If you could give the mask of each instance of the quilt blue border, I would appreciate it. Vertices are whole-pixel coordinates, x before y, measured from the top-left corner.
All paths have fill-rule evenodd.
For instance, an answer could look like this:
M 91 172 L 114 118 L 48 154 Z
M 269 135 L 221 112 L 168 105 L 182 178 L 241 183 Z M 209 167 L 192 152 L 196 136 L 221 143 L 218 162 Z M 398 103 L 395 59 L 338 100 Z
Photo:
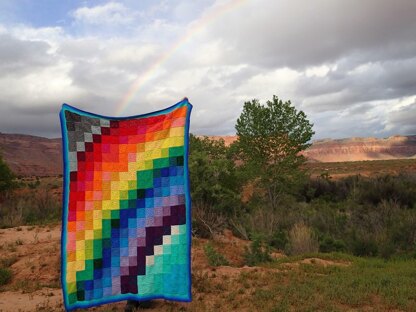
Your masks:
M 64 172 L 63 179 L 63 205 L 62 218 L 61 241 L 61 282 L 65 309 L 69 311 L 80 308 L 87 308 L 100 305 L 127 300 L 145 301 L 155 299 L 162 299 L 185 302 L 192 302 L 191 279 L 191 249 L 192 245 L 191 232 L 192 234 L 190 183 L 189 176 L 188 160 L 189 156 L 189 137 L 190 117 L 193 106 L 186 97 L 183 100 L 171 106 L 164 109 L 149 113 L 138 115 L 122 117 L 113 117 L 101 115 L 81 110 L 65 103 L 63 104 L 59 115 L 60 119 L 62 139 L 63 165 Z M 69 196 L 69 177 L 68 154 L 68 144 L 65 115 L 65 111 L 70 111 L 87 116 L 112 120 L 122 120 L 134 118 L 141 118 L 160 115 L 168 113 L 173 110 L 183 106 L 188 106 L 187 112 L 184 137 L 185 137 L 184 146 L 185 150 L 184 171 L 186 177 L 185 184 L 185 193 L 187 218 L 187 237 L 189 249 L 188 250 L 188 275 L 189 279 L 188 284 L 189 286 L 187 298 L 180 297 L 159 295 L 138 297 L 137 295 L 127 294 L 118 295 L 107 299 L 98 299 L 83 303 L 78 302 L 72 305 L 68 304 L 66 284 L 66 251 L 66 239 Z

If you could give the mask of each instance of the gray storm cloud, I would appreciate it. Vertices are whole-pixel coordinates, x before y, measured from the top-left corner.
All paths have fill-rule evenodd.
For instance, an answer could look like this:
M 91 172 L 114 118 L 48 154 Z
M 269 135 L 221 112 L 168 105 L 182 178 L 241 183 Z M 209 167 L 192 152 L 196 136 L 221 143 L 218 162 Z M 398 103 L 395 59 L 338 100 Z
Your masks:
M 274 93 L 284 100 L 290 99 L 297 108 L 304 110 L 315 124 L 316 137 L 381 136 L 415 133 L 416 63 L 416 2 L 410 0 L 397 2 L 385 0 L 347 1 L 245 1 L 233 10 L 219 15 L 185 40 L 180 40 L 197 25 L 197 20 L 223 3 L 202 2 L 205 7 L 180 2 L 164 2 L 148 11 L 139 11 L 125 3 L 121 5 L 103 5 L 67 12 L 74 22 L 48 37 L 45 29 L 19 25 L 19 32 L 13 24 L 0 26 L 0 131 L 26 133 L 55 137 L 60 135 L 57 113 L 64 102 L 105 115 L 113 115 L 135 80 L 142 81 L 123 114 L 138 114 L 168 106 L 187 96 L 194 105 L 191 131 L 200 134 L 233 134 L 235 121 L 240 113 L 243 103 L 254 98 L 270 99 Z M 104 20 L 100 29 L 100 21 L 104 18 L 111 19 L 120 9 L 126 17 L 112 29 Z M 177 12 L 169 19 L 168 11 Z

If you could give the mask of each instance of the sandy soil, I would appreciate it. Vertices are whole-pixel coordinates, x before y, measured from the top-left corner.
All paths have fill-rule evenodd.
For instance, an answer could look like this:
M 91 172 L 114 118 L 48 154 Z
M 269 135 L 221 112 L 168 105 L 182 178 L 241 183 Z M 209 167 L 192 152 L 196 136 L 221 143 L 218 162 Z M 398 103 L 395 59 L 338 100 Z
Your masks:
M 59 225 L 44 227 L 33 227 L 25 226 L 0 230 L 0 261 L 9 265 L 12 272 L 12 280 L 6 285 L 0 287 L 0 311 L 64 311 L 63 306 L 60 278 L 60 241 L 61 229 Z M 188 310 L 197 311 L 219 301 L 218 295 L 212 288 L 221 287 L 226 280 L 232 286 L 224 290 L 224 294 L 235 291 L 234 285 L 247 273 L 259 276 L 266 276 L 276 269 L 243 266 L 243 253 L 249 242 L 234 237 L 230 231 L 225 231 L 223 235 L 219 235 L 209 242 L 229 260 L 231 266 L 209 267 L 203 248 L 209 240 L 201 239 L 193 239 L 192 254 L 193 300 L 192 304 L 154 300 L 149 310 L 154 311 L 183 311 Z M 314 258 L 310 258 L 282 266 L 283 271 L 294 269 L 302 263 L 327 266 L 332 265 L 350 265 L 346 263 L 340 263 Z M 88 309 L 88 311 L 124 311 L 125 302 L 121 302 Z M 285 255 L 275 252 L 271 257 L 276 258 L 286 257 Z M 250 311 L 250 309 L 243 306 L 238 311 Z M 211 307 L 215 311 L 215 305 Z

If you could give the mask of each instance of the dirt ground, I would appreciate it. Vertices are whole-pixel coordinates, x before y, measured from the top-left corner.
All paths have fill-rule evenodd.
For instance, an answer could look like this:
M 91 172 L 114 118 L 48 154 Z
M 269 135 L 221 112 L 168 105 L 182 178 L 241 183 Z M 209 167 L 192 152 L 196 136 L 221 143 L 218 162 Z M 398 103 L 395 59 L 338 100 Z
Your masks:
M 12 279 L 8 284 L 0 287 L 0 311 L 64 311 L 60 278 L 60 245 L 61 225 L 43 227 L 25 226 L 0 230 L 0 261 L 8 264 L 12 272 Z M 183 303 L 154 300 L 149 310 L 154 311 L 217 311 L 216 306 L 223 303 L 222 311 L 233 311 L 234 307 L 228 307 L 226 298 L 236 291 L 235 285 L 248 276 L 265 276 L 275 269 L 271 269 L 260 267 L 248 267 L 243 265 L 243 254 L 248 242 L 235 237 L 227 230 L 223 235 L 216 237 L 214 241 L 208 241 L 228 259 L 230 266 L 210 267 L 203 249 L 208 240 L 202 239 L 193 239 L 192 254 L 193 303 Z M 88 311 L 124 311 L 125 302 L 121 302 L 88 309 Z M 326 261 L 319 259 L 304 259 L 298 263 L 311 263 L 325 266 L 335 264 L 330 261 Z M 240 305 L 238 311 L 252 311 L 252 307 Z M 282 269 L 290 270 L 300 264 L 293 263 Z M 271 255 L 275 258 L 286 257 L 282 254 L 276 252 Z M 218 295 L 218 287 L 223 287 L 223 298 Z

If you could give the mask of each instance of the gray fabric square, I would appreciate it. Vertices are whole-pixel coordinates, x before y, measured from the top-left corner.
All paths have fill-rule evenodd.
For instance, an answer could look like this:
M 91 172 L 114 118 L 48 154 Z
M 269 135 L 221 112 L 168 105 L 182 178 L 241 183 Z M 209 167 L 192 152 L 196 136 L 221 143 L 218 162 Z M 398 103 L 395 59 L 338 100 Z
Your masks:
M 70 162 L 75 161 L 77 161 L 77 152 L 71 152 L 71 150 L 68 154 L 68 159 Z
M 92 134 L 101 134 L 101 127 L 99 126 L 92 126 L 91 128 Z
M 91 142 L 93 141 L 92 134 L 88 132 L 87 132 L 85 133 L 84 134 L 84 142 Z
M 83 142 L 84 140 L 84 132 L 80 131 L 76 131 L 75 133 L 74 131 L 74 137 L 76 142 Z
M 78 123 L 77 122 L 76 127 L 77 125 L 76 130 L 84 132 L 91 132 L 91 126 L 90 124 L 85 122 L 80 122 L 82 123 Z
M 69 164 L 69 171 L 77 171 L 77 162 L 75 161 L 70 161 Z
M 85 151 L 85 146 L 84 142 L 76 142 L 76 149 L 78 152 Z
M 100 126 L 100 118 L 90 118 L 90 125 L 93 126 Z
M 101 119 L 100 118 L 100 123 L 101 127 L 108 127 L 110 126 L 110 122 L 109 120 Z

